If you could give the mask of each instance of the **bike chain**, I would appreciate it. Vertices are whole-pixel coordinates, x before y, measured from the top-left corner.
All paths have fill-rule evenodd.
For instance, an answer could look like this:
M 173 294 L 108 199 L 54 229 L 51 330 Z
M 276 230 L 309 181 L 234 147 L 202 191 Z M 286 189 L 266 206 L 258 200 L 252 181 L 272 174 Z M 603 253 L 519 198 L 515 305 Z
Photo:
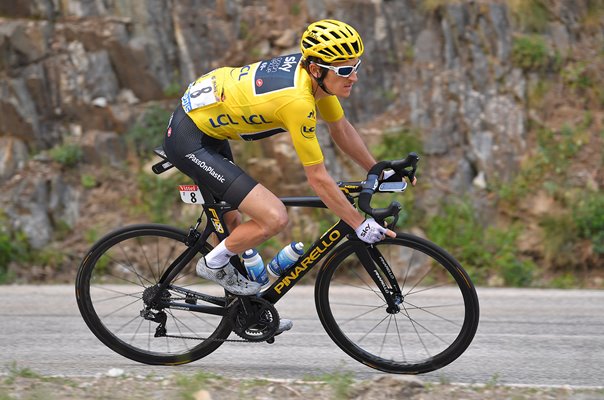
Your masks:
M 256 343 L 263 343 L 263 342 L 247 340 L 245 339 L 216 339 L 204 338 L 185 336 L 179 336 L 166 334 L 161 337 L 184 339 L 193 340 L 206 341 L 210 341 L 215 342 L 213 341 L 224 342 L 235 342 Z
M 186 336 L 182 336 L 166 334 L 161 336 L 162 337 L 179 339 L 196 340 L 200 341 L 223 342 L 228 342 L 251 343 L 265 343 L 262 341 L 256 341 L 245 339 L 232 339 L 224 338 L 226 339 L 209 338 L 205 338 Z M 184 300 L 186 299 L 180 298 L 173 298 L 173 300 Z M 233 332 L 235 331 L 231 331 L 231 333 Z

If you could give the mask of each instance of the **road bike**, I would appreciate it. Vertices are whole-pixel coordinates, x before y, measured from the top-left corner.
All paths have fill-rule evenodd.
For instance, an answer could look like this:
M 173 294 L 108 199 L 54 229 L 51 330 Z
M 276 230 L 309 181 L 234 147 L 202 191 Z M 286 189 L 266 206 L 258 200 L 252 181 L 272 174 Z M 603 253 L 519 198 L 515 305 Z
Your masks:
M 197 277 L 195 271 L 197 260 L 211 250 L 210 237 L 214 233 L 220 241 L 229 235 L 223 216 L 234 207 L 216 199 L 202 187 L 192 186 L 181 190 L 187 202 L 200 204 L 201 212 L 196 224 L 187 231 L 167 225 L 147 224 L 128 226 L 110 233 L 94 244 L 81 263 L 76 280 L 77 303 L 83 319 L 97 338 L 108 347 L 121 355 L 138 362 L 155 365 L 178 365 L 201 359 L 214 351 L 226 341 L 262 342 L 273 343 L 279 326 L 279 314 L 275 306 L 311 269 L 321 265 L 316 277 L 314 296 L 318 316 L 329 337 L 348 355 L 367 366 L 390 373 L 417 374 L 436 370 L 454 361 L 468 348 L 476 332 L 479 319 L 479 303 L 473 283 L 460 264 L 449 253 L 427 240 L 402 231 L 373 245 L 362 242 L 351 227 L 340 220 L 320 236 L 293 265 L 267 289 L 255 296 L 236 296 L 214 283 Z M 406 179 L 414 180 L 419 157 L 416 153 L 410 153 L 405 159 L 379 162 L 362 181 L 337 183 L 350 202 L 379 222 L 394 230 L 402 206 L 393 200 L 387 208 L 371 208 L 373 194 L 404 192 L 407 186 Z M 320 198 L 312 196 L 279 198 L 288 207 L 327 208 Z M 156 153 L 165 158 L 152 168 L 158 175 L 173 166 L 159 148 Z M 380 172 L 387 168 L 395 170 L 397 181 L 379 181 Z M 244 275 L 246 270 L 236 255 L 230 261 Z

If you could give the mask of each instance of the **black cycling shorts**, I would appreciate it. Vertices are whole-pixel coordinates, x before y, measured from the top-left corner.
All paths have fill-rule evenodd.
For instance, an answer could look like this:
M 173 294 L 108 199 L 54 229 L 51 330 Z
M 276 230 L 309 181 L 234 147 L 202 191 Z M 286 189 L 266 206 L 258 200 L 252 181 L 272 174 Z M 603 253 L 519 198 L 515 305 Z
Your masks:
M 214 138 L 203 133 L 179 105 L 174 112 L 165 135 L 163 146 L 168 159 L 174 166 L 187 175 L 200 187 L 202 193 L 209 191 L 214 196 L 214 200 L 223 200 L 237 208 L 243 200 L 258 183 L 233 162 L 233 156 L 228 140 L 222 140 Z M 211 202 L 210 198 L 204 200 Z

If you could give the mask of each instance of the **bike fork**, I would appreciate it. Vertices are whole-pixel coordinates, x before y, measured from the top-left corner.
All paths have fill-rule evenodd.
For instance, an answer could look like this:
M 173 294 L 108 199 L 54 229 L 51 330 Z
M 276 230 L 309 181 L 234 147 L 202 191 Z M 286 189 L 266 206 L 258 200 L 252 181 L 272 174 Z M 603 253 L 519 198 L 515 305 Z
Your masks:
M 360 244 L 355 250 L 356 253 L 365 269 L 379 289 L 387 303 L 388 307 L 386 311 L 391 314 L 395 314 L 400 312 L 400 305 L 403 301 L 403 297 L 401 289 L 392 270 L 385 259 L 376 247 L 372 245 Z

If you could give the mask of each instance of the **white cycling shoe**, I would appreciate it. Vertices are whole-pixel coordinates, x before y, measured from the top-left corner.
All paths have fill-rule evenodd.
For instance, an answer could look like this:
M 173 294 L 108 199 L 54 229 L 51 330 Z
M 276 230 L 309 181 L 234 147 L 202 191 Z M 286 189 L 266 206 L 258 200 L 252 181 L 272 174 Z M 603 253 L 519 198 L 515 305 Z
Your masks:
M 276 335 L 277 335 L 286 331 L 290 330 L 293 326 L 293 321 L 288 319 L 280 319 L 279 324 L 279 326 L 275 334 Z
M 259 283 L 251 281 L 242 276 L 234 267 L 231 263 L 227 263 L 224 267 L 216 269 L 208 267 L 204 256 L 198 262 L 196 268 L 197 275 L 205 279 L 215 282 L 230 292 L 236 295 L 248 296 L 257 294 L 261 291 L 261 286 Z

